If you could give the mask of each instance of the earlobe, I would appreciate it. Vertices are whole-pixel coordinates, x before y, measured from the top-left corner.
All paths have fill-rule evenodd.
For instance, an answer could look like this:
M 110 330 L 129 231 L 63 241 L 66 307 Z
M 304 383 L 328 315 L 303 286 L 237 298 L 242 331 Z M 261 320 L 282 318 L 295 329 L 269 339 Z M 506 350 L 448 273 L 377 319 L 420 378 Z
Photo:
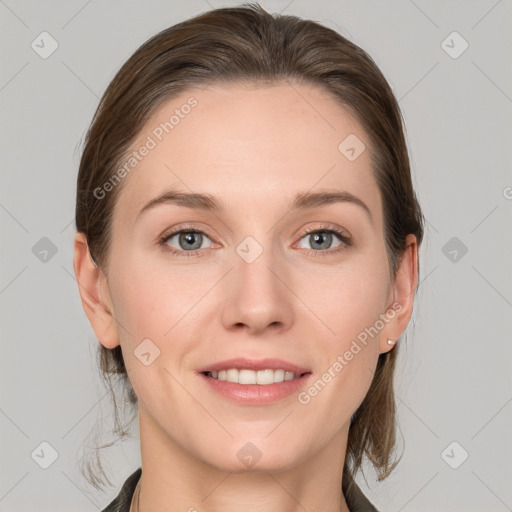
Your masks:
M 412 314 L 416 289 L 418 282 L 418 247 L 416 237 L 410 233 L 406 238 L 406 247 L 401 259 L 392 285 L 394 301 L 388 311 L 393 310 L 393 315 L 381 336 L 380 343 L 380 353 L 385 353 L 391 351 L 396 344 L 399 337 L 406 329 Z
M 111 303 L 105 275 L 96 265 L 91 256 L 85 234 L 79 232 L 75 234 L 74 249 L 74 269 L 83 308 L 88 318 L 92 328 L 97 338 L 103 346 L 110 349 L 114 348 L 120 344 L 115 320 L 113 316 Z

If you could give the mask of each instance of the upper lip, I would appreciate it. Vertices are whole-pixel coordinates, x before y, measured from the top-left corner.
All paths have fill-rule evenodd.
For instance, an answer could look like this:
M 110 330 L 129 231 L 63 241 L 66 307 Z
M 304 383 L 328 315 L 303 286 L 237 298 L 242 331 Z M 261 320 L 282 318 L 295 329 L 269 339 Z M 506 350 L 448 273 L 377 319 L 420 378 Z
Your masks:
M 281 359 L 271 358 L 256 359 L 240 357 L 217 362 L 208 365 L 197 370 L 200 373 L 233 369 L 249 369 L 255 371 L 269 369 L 281 369 L 298 374 L 310 373 L 310 370 L 306 368 Z

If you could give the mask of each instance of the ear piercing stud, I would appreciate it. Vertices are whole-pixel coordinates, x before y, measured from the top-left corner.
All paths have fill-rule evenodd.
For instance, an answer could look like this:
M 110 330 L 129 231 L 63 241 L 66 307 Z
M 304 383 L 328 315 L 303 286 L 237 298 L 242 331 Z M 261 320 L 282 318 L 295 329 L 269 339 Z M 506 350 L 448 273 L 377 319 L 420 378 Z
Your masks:
M 387 340 L 388 345 L 392 346 L 393 345 L 396 343 L 394 340 L 390 339 Z

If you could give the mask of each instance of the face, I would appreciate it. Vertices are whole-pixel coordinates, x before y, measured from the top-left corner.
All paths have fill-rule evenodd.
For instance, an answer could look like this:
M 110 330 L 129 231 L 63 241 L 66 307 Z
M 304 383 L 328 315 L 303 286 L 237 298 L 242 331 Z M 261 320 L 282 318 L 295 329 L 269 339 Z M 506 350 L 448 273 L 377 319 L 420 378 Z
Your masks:
M 332 448 L 341 450 L 352 416 L 368 391 L 380 353 L 391 349 L 386 339 L 396 339 L 405 327 L 396 307 L 396 284 L 389 271 L 383 228 L 382 200 L 371 167 L 369 141 L 360 124 L 326 93 L 314 86 L 281 84 L 270 87 L 217 86 L 202 90 L 191 90 L 162 104 L 132 146 L 138 163 L 128 163 L 114 212 L 108 276 L 103 282 L 103 296 L 115 320 L 111 335 L 98 338 L 110 349 L 120 343 L 131 383 L 139 399 L 142 443 L 158 442 L 191 455 L 194 459 L 226 471 L 244 471 L 251 455 L 261 469 L 290 468 Z M 219 375 L 219 364 L 236 357 L 244 360 L 225 363 L 224 367 L 246 370 L 237 375 L 241 379 L 283 378 L 279 369 L 295 370 L 294 379 L 272 384 L 235 384 L 218 378 L 236 379 L 237 371 Z M 202 195 L 151 202 L 169 192 Z M 253 362 L 257 368 L 277 371 L 257 373 L 247 372 Z M 153 435 L 142 440 L 142 430 Z

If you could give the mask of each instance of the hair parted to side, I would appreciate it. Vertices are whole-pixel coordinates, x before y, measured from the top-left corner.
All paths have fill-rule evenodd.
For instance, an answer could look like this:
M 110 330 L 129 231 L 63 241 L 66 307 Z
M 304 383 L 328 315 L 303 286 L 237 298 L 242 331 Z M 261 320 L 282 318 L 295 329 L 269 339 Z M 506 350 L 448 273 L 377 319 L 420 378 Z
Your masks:
M 409 160 L 399 106 L 388 83 L 370 56 L 359 47 L 331 29 L 312 21 L 288 15 L 271 15 L 257 4 L 245 4 L 238 7 L 212 10 L 163 30 L 138 48 L 116 74 L 101 99 L 86 137 L 77 180 L 76 229 L 86 235 L 91 255 L 96 264 L 108 275 L 111 232 L 113 211 L 122 183 L 99 200 L 93 193 L 114 175 L 130 146 L 149 118 L 164 101 L 188 89 L 216 83 L 249 84 L 305 83 L 322 87 L 361 123 L 369 139 L 373 170 L 383 201 L 384 229 L 390 271 L 394 276 L 405 249 L 406 235 L 415 234 L 419 247 L 423 237 L 423 215 L 412 185 Z M 379 355 L 376 373 L 366 397 L 351 420 L 344 474 L 353 475 L 360 469 L 365 455 L 374 466 L 381 481 L 395 468 L 395 399 L 393 389 L 393 375 L 398 351 L 396 345 L 391 352 Z M 116 432 L 122 436 L 126 434 L 125 427 L 119 423 L 111 376 L 120 378 L 127 402 L 134 408 L 138 400 L 128 379 L 120 346 L 110 350 L 99 344 L 99 363 L 101 374 L 109 384 L 114 400 Z M 94 475 L 89 462 L 86 477 L 96 488 L 102 481 Z M 94 462 L 108 481 L 96 452 Z

